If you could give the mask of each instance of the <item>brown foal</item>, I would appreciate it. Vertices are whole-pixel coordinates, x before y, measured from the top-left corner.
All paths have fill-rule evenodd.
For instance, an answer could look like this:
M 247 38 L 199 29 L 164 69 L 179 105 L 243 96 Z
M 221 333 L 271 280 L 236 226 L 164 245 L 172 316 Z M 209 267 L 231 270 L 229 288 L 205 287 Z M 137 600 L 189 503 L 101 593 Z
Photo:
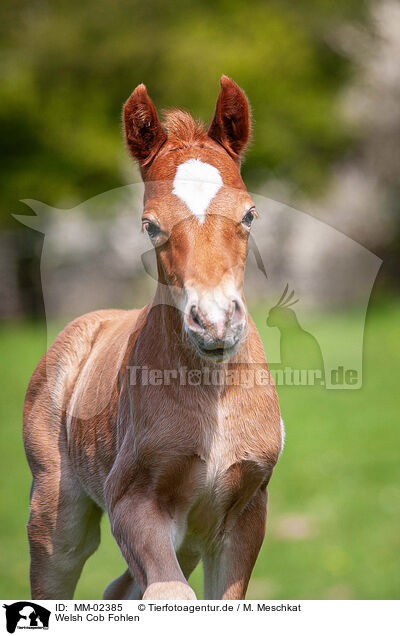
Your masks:
M 153 301 L 141 310 L 101 310 L 77 318 L 61 332 L 36 368 L 29 385 L 24 408 L 24 443 L 33 478 L 28 532 L 31 555 L 31 586 L 33 599 L 71 599 L 86 559 L 96 550 L 100 540 L 99 525 L 103 510 L 108 513 L 113 534 L 127 564 L 127 571 L 105 588 L 106 599 L 196 599 L 187 579 L 201 558 L 204 566 L 204 596 L 208 599 L 243 599 L 265 532 L 268 483 L 283 445 L 280 411 L 275 388 L 270 379 L 261 341 L 242 296 L 248 236 L 257 212 L 240 176 L 240 161 L 251 134 L 248 98 L 234 82 L 223 75 L 215 113 L 208 132 L 187 113 L 176 110 L 168 112 L 162 124 L 143 84 L 137 87 L 124 106 L 125 139 L 131 154 L 139 163 L 145 186 L 142 224 L 155 248 L 159 283 Z M 262 381 L 251 384 L 226 379 L 243 370 L 262 372 Z M 199 381 L 207 373 L 224 381 Z

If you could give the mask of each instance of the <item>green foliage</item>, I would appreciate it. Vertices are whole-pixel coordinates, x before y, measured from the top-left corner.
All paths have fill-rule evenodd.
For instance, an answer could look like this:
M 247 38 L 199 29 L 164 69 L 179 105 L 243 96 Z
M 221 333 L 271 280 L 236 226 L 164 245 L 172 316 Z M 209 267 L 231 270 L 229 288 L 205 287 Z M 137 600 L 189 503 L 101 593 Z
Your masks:
M 398 361 L 400 354 L 398 332 L 400 305 L 397 301 L 372 308 L 368 315 L 365 336 L 364 382 L 362 390 L 327 390 L 316 387 L 283 387 L 278 390 L 287 432 L 286 446 L 269 486 L 269 516 L 267 536 L 252 576 L 248 598 L 369 598 L 398 598 L 400 591 L 399 570 L 395 556 L 399 553 L 400 503 L 398 485 L 400 477 L 398 411 L 396 402 Z M 29 377 L 45 346 L 44 328 L 15 323 L 1 328 L 3 395 L 0 408 L 2 431 L 0 471 L 0 516 L 1 566 L 0 597 L 8 599 L 29 597 L 28 578 L 29 557 L 25 526 L 27 520 L 30 477 L 22 447 L 21 430 L 23 396 Z M 97 599 L 107 584 L 124 570 L 124 564 L 104 518 L 102 547 L 88 561 L 77 589 L 76 598 Z M 333 344 L 346 336 L 350 341 L 358 326 L 349 312 L 320 317 L 331 334 Z M 267 331 L 264 311 L 255 311 L 254 317 L 264 339 Z M 197 593 L 201 595 L 201 571 L 198 567 L 191 579 Z
M 197 117 L 210 120 L 218 91 L 218 81 L 222 72 L 231 76 L 249 93 L 254 113 L 254 142 L 244 169 L 248 181 L 253 186 L 269 177 L 286 179 L 296 187 L 310 191 L 318 188 L 334 159 L 342 154 L 348 141 L 337 111 L 336 98 L 348 72 L 345 61 L 328 46 L 326 36 L 333 23 L 361 13 L 362 5 L 352 2 L 308 2 L 297 8 L 290 2 L 206 0 L 199 2 L 179 0 L 169 3 L 154 0 L 146 3 L 135 0 L 91 0 L 47 3 L 43 0 L 5 0 L 0 8 L 1 36 L 0 134 L 2 142 L 0 181 L 4 202 L 0 219 L 7 220 L 21 198 L 35 198 L 53 205 L 74 205 L 107 189 L 121 185 L 130 173 L 132 181 L 138 176 L 129 165 L 121 138 L 120 107 L 138 83 L 144 81 L 159 108 L 178 106 L 188 109 Z

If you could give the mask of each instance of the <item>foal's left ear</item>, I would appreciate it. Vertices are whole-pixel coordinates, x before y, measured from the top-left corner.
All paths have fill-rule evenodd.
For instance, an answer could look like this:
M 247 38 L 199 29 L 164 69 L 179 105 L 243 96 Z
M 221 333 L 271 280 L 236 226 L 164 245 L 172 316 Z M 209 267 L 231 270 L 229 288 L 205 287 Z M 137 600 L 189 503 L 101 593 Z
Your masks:
M 143 166 L 148 165 L 167 138 L 167 135 L 159 120 L 156 109 L 148 94 L 144 84 L 140 84 L 133 92 L 125 104 L 123 110 L 123 118 L 125 138 L 131 154 Z
M 218 97 L 214 116 L 208 131 L 208 135 L 223 146 L 234 159 L 238 162 L 248 143 L 250 138 L 251 129 L 250 108 L 248 100 L 245 94 L 239 86 L 231 79 L 223 74 L 220 81 L 221 89 Z

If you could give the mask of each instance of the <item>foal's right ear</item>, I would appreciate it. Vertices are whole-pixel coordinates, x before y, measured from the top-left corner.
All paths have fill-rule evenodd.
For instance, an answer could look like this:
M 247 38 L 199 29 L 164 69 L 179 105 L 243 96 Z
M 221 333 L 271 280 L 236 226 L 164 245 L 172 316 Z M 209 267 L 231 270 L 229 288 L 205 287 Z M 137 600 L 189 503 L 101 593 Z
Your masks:
M 131 154 L 143 166 L 149 164 L 167 138 L 167 135 L 160 122 L 154 105 L 148 95 L 144 84 L 140 84 L 135 89 L 125 104 L 123 110 L 123 118 L 125 139 Z

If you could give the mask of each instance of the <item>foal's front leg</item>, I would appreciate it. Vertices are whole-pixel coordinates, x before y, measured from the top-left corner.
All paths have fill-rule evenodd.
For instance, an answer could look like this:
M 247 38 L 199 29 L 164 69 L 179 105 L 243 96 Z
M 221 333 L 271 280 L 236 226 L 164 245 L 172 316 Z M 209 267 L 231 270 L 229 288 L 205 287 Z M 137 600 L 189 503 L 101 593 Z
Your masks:
M 245 598 L 249 580 L 265 535 L 267 503 L 267 494 L 265 489 L 259 489 L 245 509 L 235 521 L 232 527 L 227 530 L 218 549 L 209 553 L 204 556 L 204 599 L 226 599 L 239 600 Z
M 109 495 L 109 512 L 112 532 L 130 569 L 139 585 L 143 594 L 143 599 L 190 600 L 196 599 L 194 592 L 187 582 L 179 564 L 172 541 L 171 528 L 171 520 L 167 512 L 162 510 L 154 496 L 134 486 L 129 487 L 122 496 L 114 500 L 112 494 L 114 485 L 108 481 L 107 488 Z

